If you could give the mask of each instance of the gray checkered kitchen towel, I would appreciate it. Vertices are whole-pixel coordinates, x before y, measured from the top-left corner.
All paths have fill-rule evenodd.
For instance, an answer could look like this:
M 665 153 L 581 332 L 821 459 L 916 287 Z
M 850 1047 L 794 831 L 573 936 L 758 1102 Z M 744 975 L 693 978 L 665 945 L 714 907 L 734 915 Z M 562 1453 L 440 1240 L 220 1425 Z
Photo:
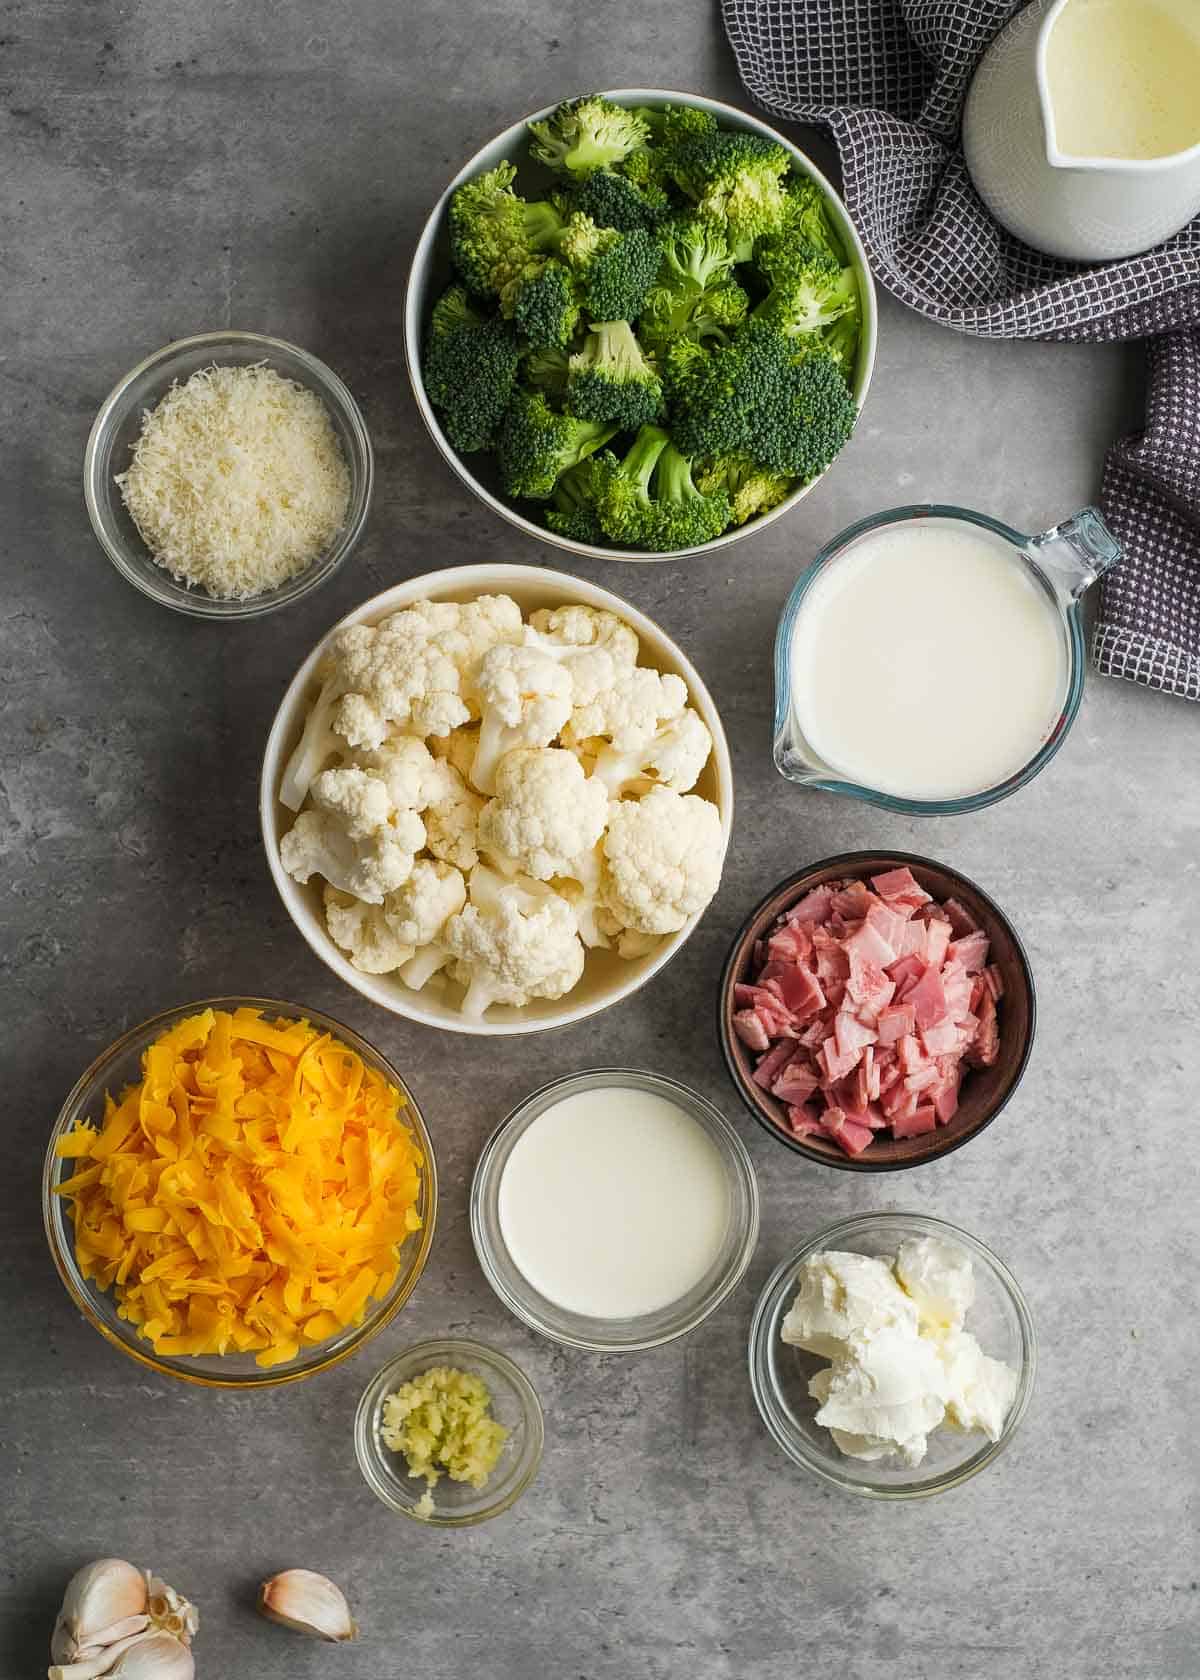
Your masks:
M 1105 578 L 1093 654 L 1100 671 L 1200 701 L 1200 219 L 1148 254 L 1097 266 L 1064 263 L 1032 250 L 997 226 L 974 191 L 957 141 L 962 102 L 981 55 L 1023 0 L 722 0 L 725 23 L 746 90 L 757 103 L 778 117 L 826 127 L 840 152 L 846 201 L 878 279 L 902 301 L 929 319 L 980 336 L 1083 341 L 1148 340 L 1149 392 L 1146 430 L 1113 446 L 1106 465 L 1100 498 L 1106 518 L 1125 549 L 1126 560 Z

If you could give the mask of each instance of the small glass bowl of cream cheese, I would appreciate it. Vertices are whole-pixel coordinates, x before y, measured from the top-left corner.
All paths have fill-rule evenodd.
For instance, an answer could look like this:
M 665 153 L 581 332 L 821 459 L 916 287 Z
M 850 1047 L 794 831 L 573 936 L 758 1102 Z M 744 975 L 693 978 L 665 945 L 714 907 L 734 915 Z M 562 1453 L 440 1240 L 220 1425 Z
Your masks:
M 749 1333 L 749 1370 L 752 1389 L 763 1421 L 776 1444 L 793 1463 L 850 1493 L 883 1500 L 917 1499 L 957 1486 L 993 1462 L 1009 1443 L 1029 1405 L 1035 1378 L 1036 1340 L 1030 1311 L 1018 1283 L 1003 1262 L 979 1240 L 946 1221 L 918 1214 L 875 1212 L 844 1219 L 821 1230 L 779 1263 L 761 1291 Z M 866 1255 L 891 1261 L 906 1241 L 925 1238 L 955 1250 L 969 1259 L 975 1294 L 966 1314 L 965 1328 L 989 1358 L 1001 1362 L 1015 1374 L 1015 1389 L 995 1441 L 979 1429 L 967 1431 L 943 1424 L 930 1430 L 922 1462 L 910 1466 L 898 1453 L 868 1460 L 841 1452 L 829 1429 L 815 1421 L 820 1404 L 809 1392 L 810 1381 L 829 1366 L 832 1354 L 823 1357 L 785 1342 L 782 1332 L 807 1262 L 817 1255 Z
M 473 1181 L 470 1206 L 472 1237 L 484 1274 L 500 1299 L 523 1322 L 555 1342 L 598 1352 L 631 1352 L 657 1346 L 693 1330 L 728 1297 L 744 1274 L 758 1240 L 758 1187 L 749 1155 L 733 1127 L 708 1100 L 663 1075 L 601 1067 L 553 1081 L 535 1092 L 500 1124 L 483 1148 Z

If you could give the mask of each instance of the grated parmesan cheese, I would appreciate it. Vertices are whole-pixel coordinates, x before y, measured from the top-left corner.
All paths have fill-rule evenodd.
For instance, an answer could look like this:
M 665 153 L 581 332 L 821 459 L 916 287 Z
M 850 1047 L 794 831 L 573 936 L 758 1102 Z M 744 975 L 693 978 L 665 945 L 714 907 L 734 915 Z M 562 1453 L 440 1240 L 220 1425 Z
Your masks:
M 127 509 L 157 563 L 181 581 L 221 598 L 247 598 L 277 587 L 304 570 L 326 551 L 345 519 L 350 493 L 350 474 L 327 410 L 317 395 L 262 364 L 250 366 L 213 366 L 197 371 L 181 386 L 176 382 L 152 411 L 146 412 L 128 471 L 116 476 Z

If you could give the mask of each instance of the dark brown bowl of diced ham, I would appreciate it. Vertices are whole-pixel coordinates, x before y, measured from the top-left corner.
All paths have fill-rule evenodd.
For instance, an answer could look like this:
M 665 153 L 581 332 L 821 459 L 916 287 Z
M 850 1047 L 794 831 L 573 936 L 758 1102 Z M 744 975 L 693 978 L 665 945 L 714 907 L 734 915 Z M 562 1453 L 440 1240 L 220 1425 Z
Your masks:
M 979 887 L 952 869 L 917 856 L 859 852 L 826 860 L 785 880 L 757 907 L 734 942 L 722 980 L 719 1008 L 722 1046 L 732 1076 L 745 1102 L 767 1130 L 796 1152 L 834 1167 L 865 1171 L 897 1170 L 935 1159 L 962 1145 L 996 1117 L 1018 1085 L 1032 1048 L 1036 1011 L 1033 980 L 1021 942 L 1007 918 Z

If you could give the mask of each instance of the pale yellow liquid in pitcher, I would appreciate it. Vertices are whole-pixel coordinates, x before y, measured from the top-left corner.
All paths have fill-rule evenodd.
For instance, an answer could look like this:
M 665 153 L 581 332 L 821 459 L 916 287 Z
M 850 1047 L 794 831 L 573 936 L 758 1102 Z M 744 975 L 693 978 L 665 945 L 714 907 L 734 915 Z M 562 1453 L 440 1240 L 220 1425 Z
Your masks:
M 1191 147 L 1200 140 L 1200 0 L 1071 0 L 1052 28 L 1047 45 L 1046 67 L 1058 148 L 1069 156 L 1132 159 L 1160 158 Z

